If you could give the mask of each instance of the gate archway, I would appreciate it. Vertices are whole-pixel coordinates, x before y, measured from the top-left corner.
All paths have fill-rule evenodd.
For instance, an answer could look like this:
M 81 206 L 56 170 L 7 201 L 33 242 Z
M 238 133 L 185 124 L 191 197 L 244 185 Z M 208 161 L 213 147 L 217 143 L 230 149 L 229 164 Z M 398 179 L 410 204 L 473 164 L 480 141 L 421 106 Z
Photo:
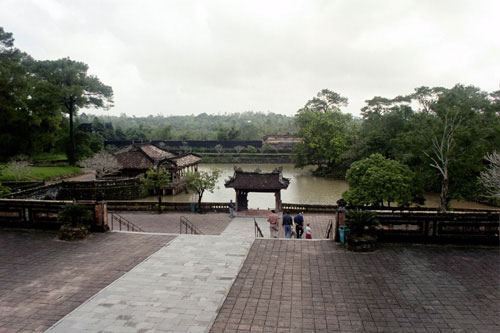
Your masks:
M 262 172 L 258 169 L 254 171 L 244 171 L 240 168 L 234 167 L 234 175 L 224 183 L 226 188 L 234 188 L 236 192 L 236 209 L 239 211 L 248 210 L 248 192 L 270 192 L 275 194 L 275 207 L 276 211 L 281 211 L 281 190 L 287 189 L 291 179 L 282 177 L 282 167 L 276 169 L 271 172 L 267 173 Z

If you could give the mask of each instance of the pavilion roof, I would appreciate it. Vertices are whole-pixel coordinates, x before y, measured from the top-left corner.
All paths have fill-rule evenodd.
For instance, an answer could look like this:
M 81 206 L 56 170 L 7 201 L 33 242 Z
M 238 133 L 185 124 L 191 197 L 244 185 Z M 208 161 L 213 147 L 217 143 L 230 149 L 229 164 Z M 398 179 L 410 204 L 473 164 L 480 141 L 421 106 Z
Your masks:
M 282 177 L 282 169 L 279 168 L 269 173 L 260 172 L 258 170 L 251 172 L 244 171 L 236 167 L 235 169 L 234 175 L 226 181 L 225 186 L 227 188 L 233 188 L 238 190 L 259 191 L 265 192 L 266 191 L 275 191 L 287 188 L 291 179 Z
M 169 169 L 187 166 L 197 164 L 202 159 L 197 155 L 191 154 L 177 155 L 162 149 L 152 144 L 148 143 L 149 144 L 132 144 L 118 151 L 114 154 L 117 160 L 123 169 L 149 169 L 155 167 L 156 165 L 160 165 Z
M 200 156 L 193 154 L 187 154 L 185 155 L 176 157 L 169 159 L 174 162 L 175 162 L 177 166 L 182 167 L 188 166 L 196 164 L 200 162 L 202 158 Z
M 165 150 L 159 148 L 151 144 L 140 146 L 138 147 L 148 156 L 156 161 L 158 161 L 166 158 L 175 157 L 176 155 L 172 153 Z
M 115 153 L 115 157 L 119 164 L 121 165 L 122 169 L 149 169 L 154 167 L 154 161 L 145 154 L 140 150 L 131 150 L 127 151 L 122 151 Z

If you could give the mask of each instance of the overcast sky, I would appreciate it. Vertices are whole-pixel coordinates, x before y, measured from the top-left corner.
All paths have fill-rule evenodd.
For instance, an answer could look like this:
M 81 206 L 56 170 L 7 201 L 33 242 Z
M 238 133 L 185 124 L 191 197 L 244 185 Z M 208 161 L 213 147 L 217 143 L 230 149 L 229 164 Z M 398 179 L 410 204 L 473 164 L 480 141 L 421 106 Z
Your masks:
M 418 85 L 452 87 L 455 83 L 473 84 L 489 92 L 500 89 L 500 1 L 417 0 L 329 1 L 278 1 L 264 0 L 193 1 L 57 0 L 0 0 L 0 26 L 14 34 L 16 46 L 40 60 L 68 57 L 88 64 L 91 72 L 114 89 L 115 107 L 107 113 L 143 116 L 151 114 L 174 115 L 206 113 L 217 114 L 251 111 L 271 112 L 292 115 L 324 87 L 349 98 L 349 106 L 343 110 L 358 115 L 364 101 L 375 96 L 391 97 L 412 92 Z

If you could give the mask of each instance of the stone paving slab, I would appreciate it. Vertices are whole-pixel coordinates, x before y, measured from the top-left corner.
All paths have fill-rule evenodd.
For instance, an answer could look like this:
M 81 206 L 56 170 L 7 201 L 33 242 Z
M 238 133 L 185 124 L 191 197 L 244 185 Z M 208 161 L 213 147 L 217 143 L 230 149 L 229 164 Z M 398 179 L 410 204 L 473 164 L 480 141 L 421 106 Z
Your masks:
M 252 246 L 247 258 L 218 315 L 211 332 L 427 332 L 500 332 L 500 255 L 497 248 L 478 248 L 435 246 L 385 245 L 374 253 L 357 253 L 347 252 L 329 240 L 315 241 L 257 239 Z
M 43 332 L 90 297 L 125 273 L 172 240 L 176 236 L 107 233 L 103 234 L 91 234 L 86 240 L 75 242 L 66 242 L 57 240 L 57 233 L 37 230 L 18 230 L 0 229 L 0 332 Z
M 116 212 L 121 216 L 140 227 L 147 232 L 180 234 L 180 217 L 183 216 L 186 218 L 205 235 L 220 235 L 228 225 L 231 220 L 227 213 L 211 213 L 203 214 L 187 212 L 170 212 L 159 214 L 155 212 Z M 119 225 L 115 224 L 113 230 L 119 230 Z M 109 223 L 111 223 L 111 218 L 109 218 Z
M 181 212 L 177 213 L 171 212 L 160 214 L 153 212 L 116 212 L 120 215 L 140 227 L 147 232 L 165 233 L 180 234 L 179 221 L 181 216 L 184 216 L 206 235 L 220 235 L 230 223 L 231 219 L 226 213 L 212 213 L 202 214 L 186 212 Z M 312 213 L 304 215 L 305 224 L 310 223 L 314 239 L 324 238 L 329 221 L 334 219 L 334 214 L 316 214 Z M 269 231 L 269 224 L 266 220 L 271 211 L 263 210 L 255 210 L 244 212 L 238 212 L 239 218 L 244 218 L 253 224 L 253 218 L 255 218 L 266 238 L 270 238 Z M 282 227 L 280 227 L 279 238 L 284 238 L 284 232 Z M 118 225 L 114 225 L 114 230 L 118 230 Z
M 180 235 L 170 243 L 68 315 L 51 328 L 49 332 L 145 332 L 149 330 L 157 332 L 204 332 L 209 329 L 233 282 L 237 275 L 254 239 L 253 221 L 242 218 L 234 218 L 221 236 L 197 235 Z

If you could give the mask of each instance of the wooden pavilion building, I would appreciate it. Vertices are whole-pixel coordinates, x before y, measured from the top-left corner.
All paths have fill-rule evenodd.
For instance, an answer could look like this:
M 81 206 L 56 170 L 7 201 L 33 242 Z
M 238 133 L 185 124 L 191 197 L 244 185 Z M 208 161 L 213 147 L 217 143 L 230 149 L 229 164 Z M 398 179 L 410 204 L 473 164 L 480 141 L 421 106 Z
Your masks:
M 248 172 L 244 171 L 240 168 L 234 167 L 234 175 L 224 183 L 226 188 L 234 188 L 236 192 L 236 207 L 238 211 L 248 210 L 248 199 L 247 197 L 249 192 L 275 192 L 275 207 L 276 211 L 281 211 L 281 190 L 287 189 L 291 179 L 282 177 L 282 167 L 278 168 L 269 173 L 262 172 L 258 169 L 252 172 Z
M 135 143 L 116 152 L 114 155 L 118 162 L 122 168 L 119 175 L 129 177 L 136 177 L 145 173 L 148 169 L 165 168 L 170 172 L 170 183 L 162 188 L 163 195 L 168 194 L 176 194 L 185 189 L 185 184 L 184 177 L 188 171 L 197 171 L 201 157 L 195 154 L 188 153 L 179 155 L 169 152 L 149 143 Z

